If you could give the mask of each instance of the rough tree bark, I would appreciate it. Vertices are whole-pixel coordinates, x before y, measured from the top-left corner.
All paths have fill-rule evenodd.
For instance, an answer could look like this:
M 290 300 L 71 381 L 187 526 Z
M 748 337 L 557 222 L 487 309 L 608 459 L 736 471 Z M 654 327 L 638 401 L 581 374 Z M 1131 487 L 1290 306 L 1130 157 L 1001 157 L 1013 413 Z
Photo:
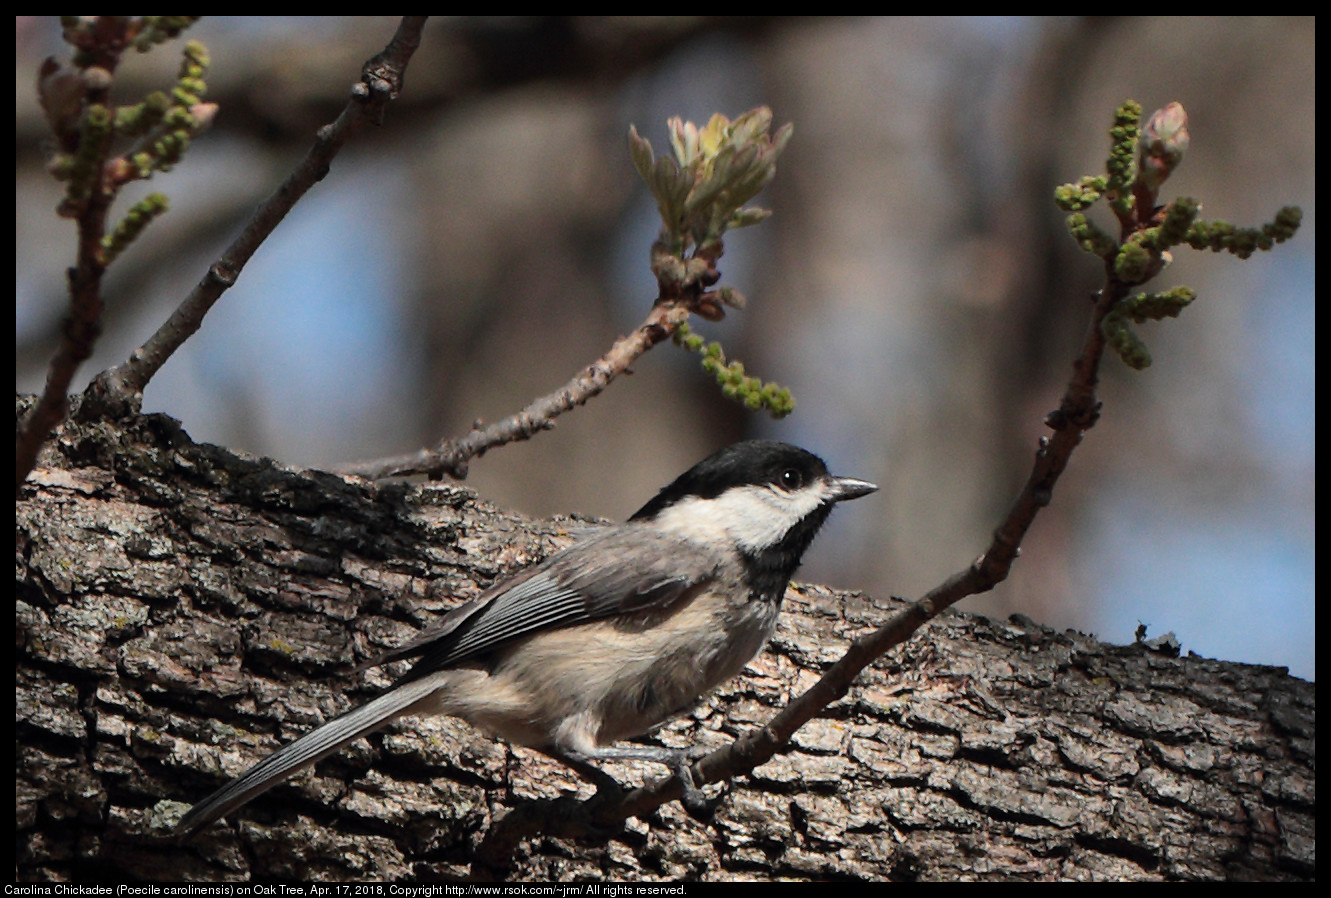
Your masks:
M 731 784 L 710 825 L 691 820 L 676 803 L 607 831 L 578 824 L 591 788 L 537 754 L 496 743 L 454 720 L 411 719 L 354 745 L 183 845 L 168 834 L 185 807 L 269 751 L 386 684 L 387 671 L 348 672 L 496 578 L 550 552 L 586 520 L 525 521 L 491 507 L 460 485 L 365 484 L 192 443 L 174 420 L 150 415 L 124 422 L 67 424 L 51 442 L 16 504 L 16 871 L 19 879 L 679 879 L 1307 879 L 1315 877 L 1315 687 L 1280 670 L 1175 655 L 1159 645 L 1113 646 L 1030 622 L 948 614 L 876 665 L 843 699 L 799 733 L 787 753 Z M 748 670 L 693 714 L 656 734 L 664 743 L 717 745 L 761 722 L 836 656 L 847 639 L 883 617 L 890 602 L 803 586 L 791 591 L 776 640 Z M 501 820 L 538 811 L 568 824 L 498 855 L 488 840 Z M 636 783 L 659 772 L 621 764 L 620 779 Z

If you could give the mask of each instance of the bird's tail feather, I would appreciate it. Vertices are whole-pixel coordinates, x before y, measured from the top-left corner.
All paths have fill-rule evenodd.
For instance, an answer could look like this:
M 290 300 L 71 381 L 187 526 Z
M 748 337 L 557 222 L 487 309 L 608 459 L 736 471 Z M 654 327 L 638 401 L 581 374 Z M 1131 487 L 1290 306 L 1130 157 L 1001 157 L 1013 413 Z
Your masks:
M 180 820 L 175 829 L 177 836 L 187 837 L 252 800 L 260 794 L 335 751 L 350 741 L 380 728 L 409 710 L 435 690 L 437 684 L 415 681 L 401 684 L 375 699 L 336 718 L 275 752 L 197 804 Z

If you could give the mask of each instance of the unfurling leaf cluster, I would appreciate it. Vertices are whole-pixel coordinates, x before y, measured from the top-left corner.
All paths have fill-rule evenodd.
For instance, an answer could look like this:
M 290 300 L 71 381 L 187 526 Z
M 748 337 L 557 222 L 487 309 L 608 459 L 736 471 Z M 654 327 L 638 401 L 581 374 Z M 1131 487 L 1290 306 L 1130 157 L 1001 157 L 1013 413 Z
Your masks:
M 732 121 L 717 113 L 702 129 L 677 117 L 668 122 L 672 154 L 657 158 L 649 141 L 630 128 L 630 150 L 635 167 L 651 191 L 662 220 L 661 240 L 669 254 L 681 258 L 697 249 L 710 256 L 727 230 L 759 223 L 771 213 L 758 207 L 744 207 L 774 178 L 777 159 L 792 135 L 792 126 L 787 123 L 770 136 L 772 112 L 761 106 Z
M 668 122 L 671 153 L 657 158 L 650 142 L 631 127 L 628 142 L 633 164 L 653 195 L 662 224 L 660 235 L 651 248 L 651 268 L 658 285 L 658 303 L 669 303 L 712 321 L 723 319 L 727 308 L 743 309 L 745 297 L 732 287 L 716 285 L 721 275 L 716 266 L 724 250 L 723 237 L 728 230 L 756 224 L 770 216 L 769 210 L 746 205 L 774 178 L 777 160 L 794 131 L 789 123 L 771 134 L 772 112 L 761 106 L 732 120 L 716 113 L 703 129 L 676 117 Z M 750 409 L 764 409 L 781 418 L 794 408 L 789 391 L 745 374 L 741 362 L 726 362 L 718 343 L 704 349 L 702 339 L 683 326 L 673 333 L 674 342 L 704 354 L 703 367 L 716 378 L 726 396 L 744 403 Z

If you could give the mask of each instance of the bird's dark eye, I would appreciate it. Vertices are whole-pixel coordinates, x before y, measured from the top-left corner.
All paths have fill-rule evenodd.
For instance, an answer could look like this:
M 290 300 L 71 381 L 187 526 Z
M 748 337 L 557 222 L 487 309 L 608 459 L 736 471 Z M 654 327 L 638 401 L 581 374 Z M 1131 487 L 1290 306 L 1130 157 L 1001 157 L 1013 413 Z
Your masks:
M 779 485 L 784 489 L 790 491 L 799 489 L 803 484 L 803 478 L 801 473 L 798 469 L 790 468 L 782 471 L 779 476 L 778 481 Z

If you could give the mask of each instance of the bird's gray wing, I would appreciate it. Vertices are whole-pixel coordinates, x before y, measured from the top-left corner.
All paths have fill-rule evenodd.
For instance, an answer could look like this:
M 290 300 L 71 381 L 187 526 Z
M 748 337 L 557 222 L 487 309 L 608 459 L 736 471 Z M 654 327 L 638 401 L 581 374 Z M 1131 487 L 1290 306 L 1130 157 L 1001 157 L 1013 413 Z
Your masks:
M 518 587 L 526 580 L 540 573 L 567 553 L 577 551 L 584 540 L 602 538 L 606 533 L 605 528 L 585 528 L 579 532 L 580 539 L 577 543 L 549 557 L 542 563 L 533 565 L 494 585 L 478 596 L 454 608 L 419 632 L 409 640 L 356 666 L 352 673 L 381 666 L 400 659 L 420 656 L 432 646 L 441 642 L 468 623 L 471 618 L 488 607 L 493 600 Z
M 392 654 L 395 658 L 419 654 L 420 659 L 400 682 L 408 682 L 432 672 L 483 655 L 511 641 L 538 632 L 669 605 L 693 587 L 715 577 L 722 561 L 718 554 L 704 546 L 666 535 L 645 526 L 630 525 L 603 532 L 554 556 L 527 573 L 505 583 L 445 617 L 440 623 Z

